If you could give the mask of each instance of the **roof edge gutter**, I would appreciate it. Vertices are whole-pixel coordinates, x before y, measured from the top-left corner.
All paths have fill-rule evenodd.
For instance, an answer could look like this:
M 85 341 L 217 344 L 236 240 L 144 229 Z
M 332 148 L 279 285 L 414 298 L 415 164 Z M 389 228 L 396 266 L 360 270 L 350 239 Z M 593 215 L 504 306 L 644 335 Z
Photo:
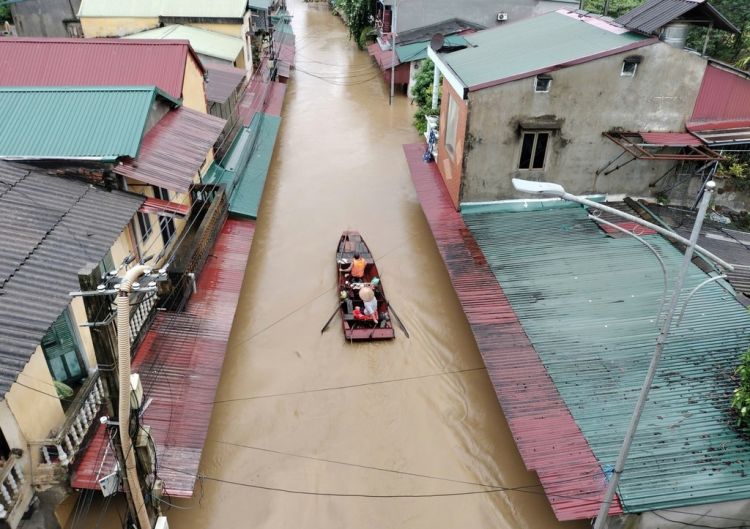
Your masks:
M 469 88 L 464 85 L 452 69 L 440 57 L 429 45 L 427 49 L 428 58 L 432 60 L 435 65 L 451 86 L 458 94 L 460 94 L 463 100 L 467 100 Z

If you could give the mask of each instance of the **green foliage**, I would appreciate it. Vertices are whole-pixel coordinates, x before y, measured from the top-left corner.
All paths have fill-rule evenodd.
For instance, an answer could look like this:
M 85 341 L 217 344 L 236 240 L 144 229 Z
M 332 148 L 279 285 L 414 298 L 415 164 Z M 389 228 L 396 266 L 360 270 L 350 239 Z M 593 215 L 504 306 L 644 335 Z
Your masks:
M 334 0 L 334 8 L 342 17 L 348 26 L 350 39 L 356 39 L 358 45 L 361 49 L 363 45 L 361 37 L 363 32 L 370 24 L 371 17 L 374 12 L 374 4 L 375 0 Z
M 607 16 L 615 18 L 629 11 L 642 4 L 644 0 L 609 0 L 609 3 Z M 584 0 L 583 5 L 583 9 L 592 13 L 603 14 L 604 8 L 605 0 Z
M 60 399 L 68 399 L 72 397 L 74 393 L 72 389 L 67 385 L 60 381 L 54 380 L 53 383 L 57 394 Z
M 374 32 L 374 28 L 371 26 L 367 26 L 362 29 L 359 35 L 358 42 L 358 47 L 361 49 L 365 49 L 368 44 L 368 40 L 373 36 Z
M 432 101 L 432 92 L 434 72 L 434 64 L 429 58 L 422 61 L 419 71 L 416 76 L 412 89 L 412 95 L 414 102 L 418 108 L 414 115 L 412 124 L 420 133 L 424 133 L 426 129 L 425 115 L 432 115 L 437 112 L 431 109 Z
M 734 391 L 731 403 L 731 407 L 737 416 L 737 426 L 749 433 L 750 433 L 750 349 L 742 357 L 736 373 L 738 379 L 739 385 Z
M 5 6 L 0 6 L 0 23 L 7 21 L 12 23 L 12 19 L 9 5 L 3 5 Z

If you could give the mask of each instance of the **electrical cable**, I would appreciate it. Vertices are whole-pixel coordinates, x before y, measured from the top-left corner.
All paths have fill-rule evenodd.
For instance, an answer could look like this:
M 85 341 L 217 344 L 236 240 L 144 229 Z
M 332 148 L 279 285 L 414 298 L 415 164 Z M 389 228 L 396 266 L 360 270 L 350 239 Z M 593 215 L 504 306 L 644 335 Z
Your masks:
M 719 527 L 710 525 L 698 524 L 680 521 L 671 519 L 663 515 L 656 511 L 651 511 L 650 515 L 652 514 L 662 519 L 671 523 L 679 524 L 683 526 L 688 527 L 711 529 L 747 529 L 749 521 L 745 520 L 737 520 L 745 523 L 742 524 L 744 525 L 730 526 L 729 527 L 725 526 Z M 701 515 L 696 514 L 697 517 Z

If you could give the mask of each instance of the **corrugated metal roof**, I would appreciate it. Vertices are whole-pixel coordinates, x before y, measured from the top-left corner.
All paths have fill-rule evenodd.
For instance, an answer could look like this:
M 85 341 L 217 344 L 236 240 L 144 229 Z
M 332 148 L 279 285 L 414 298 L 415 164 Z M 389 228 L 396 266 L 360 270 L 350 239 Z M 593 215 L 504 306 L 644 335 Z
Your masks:
M 113 160 L 121 156 L 137 157 L 152 103 L 158 95 L 164 96 L 155 87 L 100 87 L 94 88 L 78 87 L 72 88 L 54 87 L 50 88 L 30 87 L 16 88 L 0 87 L 0 123 L 4 124 L 0 130 L 0 158 L 58 159 L 82 159 Z
M 263 9 L 267 10 L 273 5 L 275 0 L 248 0 L 248 7 L 255 9 Z
M 247 0 L 212 0 L 208 2 L 201 0 L 118 0 L 114 2 L 110 0 L 81 0 L 78 17 L 99 17 L 103 18 L 126 17 L 138 18 L 147 17 L 151 18 L 160 16 L 169 17 L 200 18 L 242 18 L 246 10 Z
M 621 52 L 654 42 L 640 35 L 624 31 L 592 16 L 577 15 L 571 12 L 560 10 L 464 36 L 472 47 L 440 56 L 470 90 L 531 76 L 546 71 L 591 60 L 599 56 Z
M 460 215 L 456 211 L 435 164 L 423 163 L 424 144 L 404 145 L 407 160 L 420 202 L 448 271 L 451 281 L 471 327 L 491 381 L 526 468 L 537 473 L 556 517 L 560 520 L 590 519 L 596 515 L 606 486 L 603 473 L 594 455 L 524 332 L 504 292 L 492 274 L 485 259 Z M 616 497 L 610 514 L 622 513 Z
M 175 99 L 181 98 L 187 57 L 189 53 L 195 55 L 187 41 L 145 41 L 110 39 L 79 39 L 1 38 L 0 43 L 0 86 L 156 86 Z M 194 57 L 200 68 L 200 61 Z
M 205 65 L 207 76 L 205 85 L 206 97 L 209 102 L 224 103 L 239 86 L 245 81 L 246 71 L 226 65 L 222 65 L 215 63 L 207 63 Z
M 417 42 L 404 45 L 396 44 L 396 53 L 400 62 L 402 63 L 425 59 L 427 56 L 427 48 L 430 42 L 428 39 L 427 41 Z M 450 35 L 445 37 L 444 42 L 444 46 L 460 46 L 468 44 L 465 38 L 460 35 Z
M 750 120 L 750 81 L 747 77 L 719 67 L 710 63 L 706 69 L 690 121 L 691 125 L 703 122 L 718 122 L 727 121 Z
M 183 107 L 171 110 L 144 136 L 140 151 L 136 159 L 123 160 L 115 169 L 116 173 L 149 184 L 181 192 L 186 192 L 205 161 L 211 148 L 217 140 L 227 121 L 223 119 Z
M 693 132 L 693 134 L 706 144 L 715 149 L 724 146 L 728 146 L 738 144 L 750 144 L 750 127 L 738 127 L 736 128 L 715 128 Z
M 650 252 L 633 238 L 607 238 L 579 207 L 524 213 L 465 215 L 465 220 L 547 370 L 601 465 L 614 464 L 659 333 L 656 316 L 663 290 L 662 272 Z M 750 444 L 733 429 L 729 405 L 734 384 L 730 376 L 750 342 L 750 315 L 731 293 L 715 282 L 702 288 L 691 300 L 681 326 L 672 330 L 618 490 L 625 512 L 638 512 L 750 498 Z M 645 236 L 665 261 L 673 281 L 683 257 L 665 238 Z M 691 265 L 682 299 L 708 276 Z
M 197 292 L 192 295 L 184 312 L 159 312 L 133 362 L 133 372 L 140 374 L 146 398 L 153 397 L 152 404 L 144 411 L 143 424 L 149 425 L 156 447 L 159 474 L 170 496 L 181 497 L 192 496 L 222 368 L 234 316 L 239 298 L 255 227 L 254 222 L 230 219 L 226 221 L 209 258 L 197 281 Z M 111 451 L 105 452 L 107 435 L 104 428 L 100 426 L 73 473 L 71 484 L 74 488 L 99 490 L 97 478 L 108 474 L 114 469 L 115 459 Z
M 70 303 L 69 292 L 79 288 L 77 272 L 87 263 L 97 263 L 102 259 L 144 201 L 144 197 L 120 192 L 109 192 L 76 180 L 33 172 L 23 166 L 0 161 L 0 295 L 0 399 L 4 396 L 26 364 L 50 326 Z
M 680 147 L 691 146 L 698 146 L 702 145 L 702 141 L 689 133 L 669 132 L 639 132 L 641 138 L 651 145 Z
M 249 127 L 244 128 L 237 136 L 232 146 L 223 160 L 225 170 L 216 172 L 217 183 L 226 184 L 227 188 L 230 193 L 230 214 L 237 216 L 255 219 L 257 216 L 281 121 L 280 117 L 261 113 L 256 113 Z
M 691 20 L 707 25 L 710 20 L 714 28 L 735 33 L 740 33 L 727 19 L 705 0 L 647 0 L 646 2 L 617 18 L 615 22 L 635 31 L 641 32 L 648 35 L 658 34 L 660 29 L 674 21 Z
M 124 37 L 126 39 L 152 39 L 175 40 L 187 40 L 196 53 L 225 60 L 233 63 L 243 51 L 243 43 L 241 38 L 228 35 L 195 27 L 175 24 L 145 31 Z

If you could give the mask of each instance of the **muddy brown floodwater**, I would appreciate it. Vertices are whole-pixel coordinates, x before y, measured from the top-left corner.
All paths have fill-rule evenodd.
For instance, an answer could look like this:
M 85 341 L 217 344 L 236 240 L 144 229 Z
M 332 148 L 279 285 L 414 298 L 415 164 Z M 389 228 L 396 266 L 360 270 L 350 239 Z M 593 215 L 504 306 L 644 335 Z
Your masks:
M 368 55 L 349 42 L 344 24 L 322 4 L 308 4 L 296 0 L 289 3 L 296 35 L 298 68 L 289 86 L 278 145 L 266 188 L 251 255 L 217 397 L 211 424 L 200 468 L 202 474 L 227 482 L 204 479 L 191 501 L 177 501 L 167 514 L 171 529 L 238 528 L 496 528 L 582 528 L 588 525 L 557 523 L 534 474 L 526 471 L 515 447 L 466 320 L 455 295 L 413 189 L 401 145 L 420 139 L 410 126 L 412 108 L 403 95 L 389 108 L 387 88 Z M 352 345 L 344 341 L 337 318 L 324 335 L 318 332 L 336 306 L 334 252 L 343 229 L 361 230 L 378 262 L 386 292 L 411 334 L 411 340 L 399 332 L 395 341 Z M 514 488 L 528 486 L 524 491 L 490 492 L 481 484 Z M 112 503 L 105 526 L 118 527 Z M 101 502 L 92 507 L 90 522 L 96 519 Z

